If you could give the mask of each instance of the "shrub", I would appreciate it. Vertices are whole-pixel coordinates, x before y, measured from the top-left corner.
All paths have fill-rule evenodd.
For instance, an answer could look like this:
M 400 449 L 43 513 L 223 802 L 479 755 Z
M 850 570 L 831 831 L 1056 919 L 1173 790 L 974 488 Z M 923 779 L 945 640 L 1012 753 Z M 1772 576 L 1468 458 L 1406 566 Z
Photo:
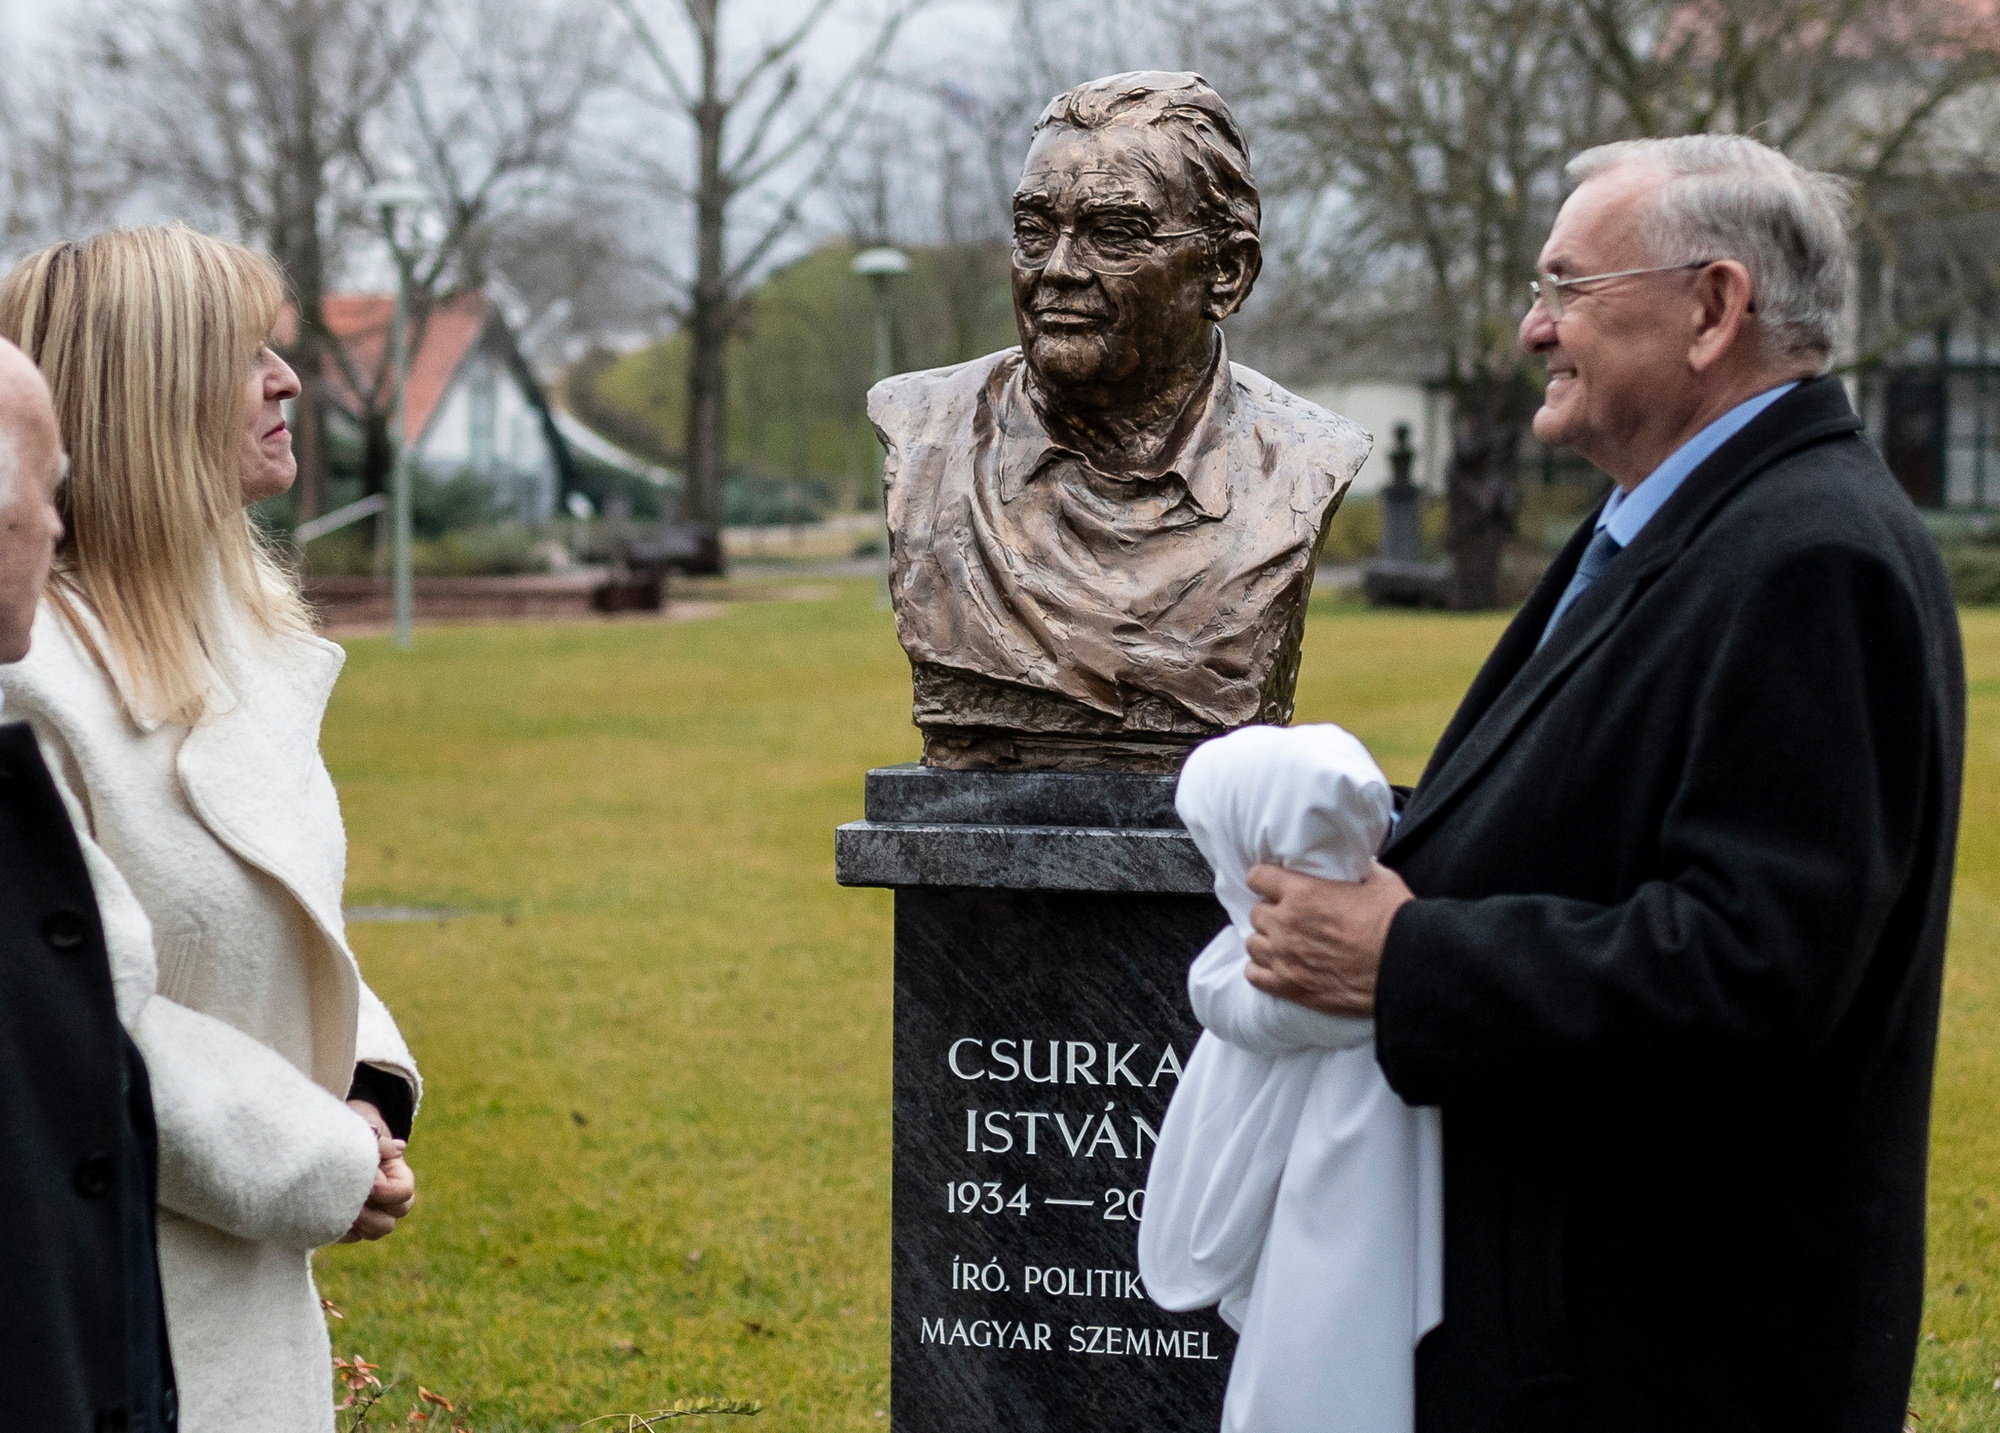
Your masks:
M 433 541 L 413 544 L 412 560 L 415 573 L 424 576 L 499 576 L 546 572 L 549 566 L 545 557 L 537 552 L 533 531 L 515 523 L 447 532 Z
M 1987 544 L 1965 543 L 1947 543 L 1942 549 L 1954 593 L 1959 603 L 1969 605 L 1989 605 L 2000 603 L 2000 547 Z

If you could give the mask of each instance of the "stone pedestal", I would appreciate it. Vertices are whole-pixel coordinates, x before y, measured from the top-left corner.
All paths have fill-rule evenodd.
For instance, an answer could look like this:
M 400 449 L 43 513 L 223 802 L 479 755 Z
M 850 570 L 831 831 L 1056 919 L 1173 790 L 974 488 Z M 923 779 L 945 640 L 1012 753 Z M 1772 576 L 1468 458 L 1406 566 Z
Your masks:
M 1214 1433 L 1235 1338 L 1212 1311 L 1175 1316 L 1152 1305 L 1137 1280 L 1136 1240 L 1147 1167 L 1167 1104 L 1199 1033 L 1184 993 L 1187 965 L 1227 919 L 1211 893 L 1211 872 L 1173 813 L 1171 775 L 942 771 L 907 765 L 869 773 L 865 820 L 839 828 L 836 871 L 842 884 L 895 887 L 894 1140 L 892 1293 L 893 1423 L 903 1433 Z
M 1408 424 L 1398 424 L 1389 458 L 1393 479 L 1380 495 L 1382 527 L 1379 555 L 1364 570 L 1364 593 L 1372 606 L 1444 607 L 1450 604 L 1451 570 L 1449 563 L 1424 561 L 1422 557 L 1420 491 L 1412 479 L 1415 454 L 1410 446 Z

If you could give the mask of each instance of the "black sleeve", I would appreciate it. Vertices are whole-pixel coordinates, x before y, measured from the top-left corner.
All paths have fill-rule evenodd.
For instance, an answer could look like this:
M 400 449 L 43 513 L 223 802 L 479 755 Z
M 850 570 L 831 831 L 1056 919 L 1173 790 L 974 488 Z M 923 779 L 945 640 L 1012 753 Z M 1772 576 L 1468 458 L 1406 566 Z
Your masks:
M 1923 633 L 1914 596 L 1877 557 L 1844 548 L 1806 550 L 1774 565 L 1746 587 L 1723 629 L 1692 710 L 1684 766 L 1658 831 L 1658 877 L 1615 906 L 1537 894 L 1411 901 L 1394 917 L 1377 991 L 1378 1056 L 1392 1087 L 1413 1104 L 1480 1098 L 1504 1087 L 1589 1076 L 1611 1089 L 1794 1063 L 1826 1041 L 1842 1019 L 1917 858 L 1935 763 L 1935 678 L 1925 671 Z
M 414 1114 L 414 1093 L 406 1079 L 398 1074 L 367 1064 L 357 1064 L 347 1099 L 371 1102 L 380 1112 L 395 1138 L 407 1140 L 410 1136 Z

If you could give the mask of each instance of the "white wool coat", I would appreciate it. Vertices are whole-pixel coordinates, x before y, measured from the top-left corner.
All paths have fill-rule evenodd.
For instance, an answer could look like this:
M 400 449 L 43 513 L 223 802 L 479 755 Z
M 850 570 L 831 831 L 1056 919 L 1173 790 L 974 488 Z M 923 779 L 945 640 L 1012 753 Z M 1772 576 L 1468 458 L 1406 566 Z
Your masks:
M 335 792 L 318 750 L 320 721 L 345 654 L 319 637 L 225 641 L 208 715 L 192 729 L 132 717 L 118 686 L 46 603 L 24 662 L 0 669 L 6 718 L 30 721 L 75 820 L 102 910 L 120 1015 L 147 1060 L 160 1135 L 160 1263 L 185 1433 L 327 1433 L 333 1426 L 328 1334 L 310 1271 L 311 1251 L 344 1235 L 365 1203 L 378 1161 L 372 1131 L 344 1102 L 358 1060 L 401 1075 L 417 1088 L 416 1066 L 389 1013 L 363 982 L 345 938 L 341 909 L 346 844 Z

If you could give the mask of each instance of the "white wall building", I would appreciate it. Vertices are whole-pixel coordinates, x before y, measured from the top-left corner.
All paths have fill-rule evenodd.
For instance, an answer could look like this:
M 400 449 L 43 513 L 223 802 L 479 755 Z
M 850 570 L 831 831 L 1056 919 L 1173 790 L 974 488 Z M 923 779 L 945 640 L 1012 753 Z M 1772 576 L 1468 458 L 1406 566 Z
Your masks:
M 411 358 L 403 412 L 403 437 L 414 464 L 430 477 L 444 482 L 469 473 L 491 488 L 497 505 L 520 522 L 545 522 L 556 510 L 569 466 L 568 452 L 544 394 L 525 364 L 497 307 L 482 295 L 460 294 L 431 309 Z M 394 300 L 388 295 L 340 294 L 327 297 L 323 308 L 329 326 L 356 372 L 379 372 L 393 322 Z

